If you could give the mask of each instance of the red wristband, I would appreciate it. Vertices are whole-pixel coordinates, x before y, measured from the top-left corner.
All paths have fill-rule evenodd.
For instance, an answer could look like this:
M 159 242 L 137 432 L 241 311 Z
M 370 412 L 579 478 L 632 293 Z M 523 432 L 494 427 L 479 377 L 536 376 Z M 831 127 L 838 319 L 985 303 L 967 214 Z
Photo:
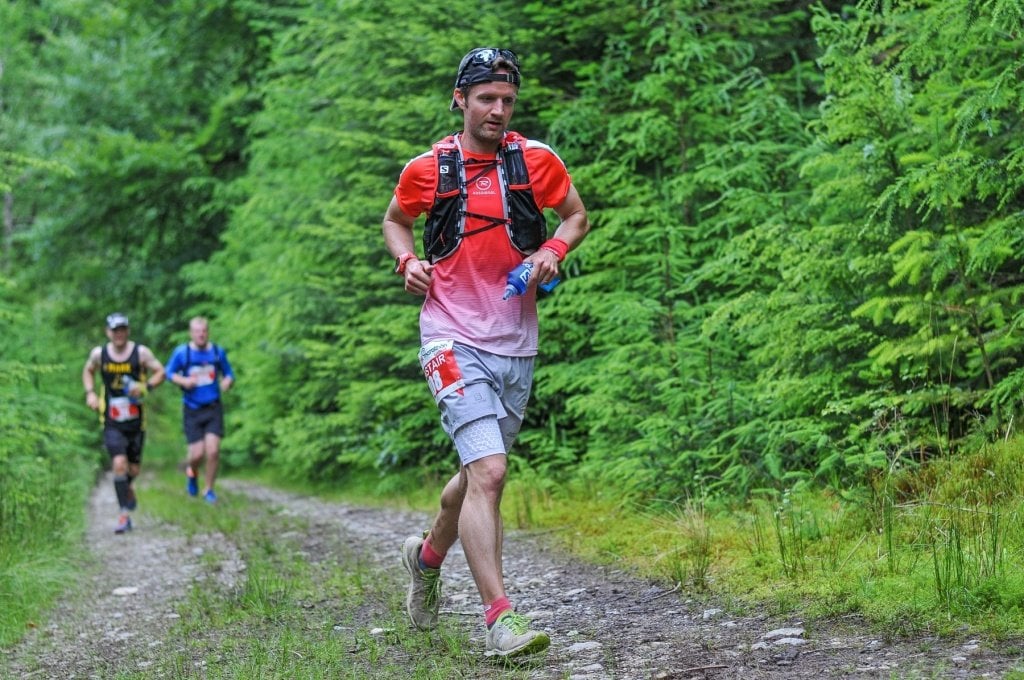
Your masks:
M 552 238 L 542 243 L 540 247 L 556 254 L 559 262 L 563 262 L 569 250 L 569 244 L 563 240 L 556 238 Z

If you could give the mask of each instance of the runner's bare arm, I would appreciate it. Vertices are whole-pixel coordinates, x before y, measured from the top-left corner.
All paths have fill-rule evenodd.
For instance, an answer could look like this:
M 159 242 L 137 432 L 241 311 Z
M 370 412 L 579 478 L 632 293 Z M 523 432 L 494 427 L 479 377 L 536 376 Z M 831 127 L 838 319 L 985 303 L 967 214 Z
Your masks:
M 140 346 L 139 350 L 140 360 L 143 366 L 147 369 L 148 377 L 146 384 L 148 389 L 152 389 L 161 384 L 165 379 L 166 375 L 164 366 L 155 356 L 151 350 L 145 346 Z
M 101 353 L 101 347 L 96 347 L 90 353 L 83 367 L 82 378 L 83 387 L 86 393 L 85 397 L 87 406 L 93 410 L 97 410 L 99 405 L 99 398 L 96 391 L 95 372 L 99 365 Z
M 580 244 L 590 230 L 590 224 L 585 207 L 574 185 L 570 185 L 570 189 L 562 203 L 554 208 L 555 212 L 559 215 L 561 221 L 552 238 L 557 238 L 567 243 L 570 251 Z
M 590 226 L 585 207 L 574 185 L 570 185 L 566 198 L 554 209 L 561 221 L 551 238 L 563 241 L 570 251 L 581 243 L 589 231 Z M 536 252 L 529 256 L 526 260 L 535 264 L 535 277 L 540 284 L 548 283 L 559 274 L 559 266 L 558 256 L 551 250 L 542 247 Z
M 397 199 L 393 197 L 389 205 L 382 224 L 382 229 L 386 246 L 389 252 L 396 258 L 408 253 L 415 253 L 413 226 L 415 218 L 405 214 L 398 205 Z M 434 266 L 415 257 L 406 263 L 404 272 L 405 288 L 408 292 L 419 295 L 426 295 L 431 279 L 431 272 Z

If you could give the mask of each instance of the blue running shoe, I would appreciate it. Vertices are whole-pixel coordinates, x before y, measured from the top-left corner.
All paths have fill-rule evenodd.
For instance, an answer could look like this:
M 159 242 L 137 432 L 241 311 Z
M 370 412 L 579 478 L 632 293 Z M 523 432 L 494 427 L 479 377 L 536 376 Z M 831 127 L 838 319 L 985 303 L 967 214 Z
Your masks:
M 193 497 L 198 495 L 198 484 L 195 473 L 189 466 L 186 469 L 187 485 L 186 487 L 188 495 Z
M 128 489 L 128 493 L 127 502 L 125 508 L 130 511 L 134 511 L 137 507 L 137 500 L 135 492 L 133 487 L 129 485 Z
M 204 500 L 208 503 L 213 504 L 217 502 L 217 497 L 213 490 L 211 489 L 204 494 Z
M 121 514 L 118 520 L 118 523 L 113 532 L 117 534 L 122 534 L 132 530 L 132 525 L 130 516 L 127 514 Z

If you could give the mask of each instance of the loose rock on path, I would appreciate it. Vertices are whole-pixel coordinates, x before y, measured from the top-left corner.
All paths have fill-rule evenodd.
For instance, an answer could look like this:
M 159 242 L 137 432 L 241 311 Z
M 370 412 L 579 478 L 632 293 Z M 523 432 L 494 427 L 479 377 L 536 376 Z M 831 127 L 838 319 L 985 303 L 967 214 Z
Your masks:
M 552 547 L 543 537 L 506 529 L 505 573 L 509 599 L 552 637 L 552 647 L 542 662 L 528 672 L 531 678 L 611 679 L 910 678 L 1002 678 L 1010 669 L 1024 668 L 1019 644 L 992 644 L 980 640 L 925 637 L 911 640 L 884 640 L 853 618 L 824 621 L 773 618 L 766 615 L 733 615 L 716 602 L 699 600 L 661 585 L 644 582 L 612 569 L 586 565 Z M 223 535 L 207 533 L 187 537 L 180 527 L 147 517 L 145 525 L 125 537 L 113 534 L 113 491 L 108 477 L 98 484 L 91 498 L 83 566 L 88 575 L 83 588 L 65 595 L 48 623 L 32 631 L 19 646 L 0 655 L 2 678 L 106 678 L 120 671 L 143 674 L 184 643 L 170 636 L 179 600 L 197 580 L 215 578 L 230 587 L 246 577 L 245 564 Z M 220 483 L 223 494 L 245 495 L 283 516 L 300 515 L 309 526 L 302 541 L 327 551 L 338 539 L 365 552 L 366 562 L 402 574 L 398 550 L 406 537 L 428 526 L 429 516 L 409 511 L 363 508 L 320 500 L 229 479 Z M 456 544 L 443 567 L 442 616 L 460 616 L 473 631 L 471 644 L 484 648 L 480 606 L 462 551 Z M 215 554 L 222 563 L 213 571 L 202 560 Z

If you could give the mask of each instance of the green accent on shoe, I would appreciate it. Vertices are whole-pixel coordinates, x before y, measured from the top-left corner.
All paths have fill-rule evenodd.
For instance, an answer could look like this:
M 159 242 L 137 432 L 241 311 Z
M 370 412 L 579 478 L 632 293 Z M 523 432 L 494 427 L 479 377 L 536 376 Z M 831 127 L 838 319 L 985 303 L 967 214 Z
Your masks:
M 437 626 L 441 586 L 440 569 L 421 568 L 419 557 L 423 542 L 422 538 L 414 536 L 405 540 L 402 551 L 402 563 L 410 575 L 410 584 L 406 600 L 406 608 L 413 625 L 420 630 L 429 630 Z
M 485 655 L 489 657 L 495 656 L 506 659 L 538 653 L 547 649 L 550 644 L 550 638 L 545 632 L 530 629 L 530 619 L 511 610 L 501 615 L 487 632 Z

